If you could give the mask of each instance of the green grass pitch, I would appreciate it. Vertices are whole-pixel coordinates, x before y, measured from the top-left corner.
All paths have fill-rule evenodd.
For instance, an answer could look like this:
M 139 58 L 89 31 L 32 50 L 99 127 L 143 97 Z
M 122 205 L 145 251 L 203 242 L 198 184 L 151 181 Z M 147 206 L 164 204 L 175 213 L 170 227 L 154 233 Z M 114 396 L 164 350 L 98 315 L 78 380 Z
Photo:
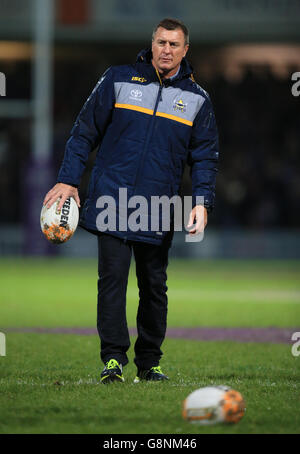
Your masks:
M 237 433 L 300 433 L 299 401 L 300 397 L 300 356 L 294 357 L 291 353 L 291 344 L 249 343 L 214 341 L 208 342 L 166 338 L 162 348 L 164 354 L 161 365 L 171 380 L 165 383 L 132 383 L 136 371 L 132 361 L 134 338 L 129 353 L 130 362 L 124 370 L 126 383 L 107 386 L 99 384 L 99 376 L 102 366 L 99 361 L 99 341 L 96 335 L 18 333 L 8 330 L 9 327 L 96 327 L 96 293 L 97 265 L 95 260 L 71 259 L 34 260 L 2 259 L 0 263 L 0 331 L 6 333 L 7 356 L 0 357 L 0 433 L 90 433 L 115 434 L 119 433 L 172 434 Z M 299 262 L 219 261 L 184 261 L 171 259 L 168 273 L 169 301 L 168 326 L 264 327 L 300 328 L 300 305 Z M 211 384 L 226 384 L 240 391 L 245 398 L 247 408 L 244 418 L 236 425 L 199 426 L 183 421 L 181 414 L 182 401 L 192 390 Z M 133 265 L 130 274 L 128 292 L 128 326 L 135 326 L 138 293 Z

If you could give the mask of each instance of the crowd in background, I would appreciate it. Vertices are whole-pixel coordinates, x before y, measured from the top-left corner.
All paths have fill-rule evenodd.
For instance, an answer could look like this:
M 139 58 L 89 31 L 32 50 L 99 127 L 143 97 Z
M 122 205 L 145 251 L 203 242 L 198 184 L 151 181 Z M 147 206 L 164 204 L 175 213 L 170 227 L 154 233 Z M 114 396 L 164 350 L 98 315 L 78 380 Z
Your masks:
M 211 97 L 216 115 L 220 138 L 220 152 L 219 173 L 217 178 L 216 201 L 215 209 L 210 216 L 210 224 L 216 227 L 233 228 L 294 228 L 300 226 L 300 217 L 298 209 L 300 200 L 300 97 L 294 97 L 291 92 L 291 80 L 287 78 L 281 79 L 274 76 L 268 67 L 257 70 L 249 67 L 244 69 L 242 77 L 238 80 L 229 80 L 220 74 L 208 80 L 201 80 L 201 74 L 196 74 L 196 81 L 207 90 Z M 61 59 L 55 63 L 54 82 L 54 131 L 53 138 L 54 178 L 62 160 L 65 144 L 76 116 L 99 77 L 109 64 L 92 61 L 85 64 L 80 60 L 65 62 Z M 8 224 L 20 222 L 24 178 L 31 148 L 31 119 L 8 119 L 0 118 L 0 222 Z M 31 74 L 30 63 L 23 63 L 4 65 L 2 71 L 7 73 L 7 98 L 29 98 L 31 94 Z M 80 193 L 82 200 L 85 196 L 89 175 L 94 157 L 92 153 L 83 177 Z M 184 177 L 181 193 L 188 194 L 192 191 L 187 167 Z M 296 69 L 291 68 L 291 74 Z

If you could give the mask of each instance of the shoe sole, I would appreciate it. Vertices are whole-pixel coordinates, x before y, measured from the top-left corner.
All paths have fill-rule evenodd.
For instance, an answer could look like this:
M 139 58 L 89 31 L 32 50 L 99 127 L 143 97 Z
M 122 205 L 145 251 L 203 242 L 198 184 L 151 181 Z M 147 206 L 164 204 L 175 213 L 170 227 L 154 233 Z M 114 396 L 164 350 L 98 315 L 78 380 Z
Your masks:
M 170 379 L 168 378 L 147 380 L 148 379 L 141 379 L 137 377 L 133 380 L 134 385 L 135 384 L 137 384 L 143 381 L 144 382 L 158 382 L 167 381 Z
M 101 378 L 100 382 L 104 384 L 106 384 L 116 382 L 123 382 L 125 381 L 124 377 L 123 377 L 119 375 L 115 374 L 116 375 L 108 375 L 102 378 Z

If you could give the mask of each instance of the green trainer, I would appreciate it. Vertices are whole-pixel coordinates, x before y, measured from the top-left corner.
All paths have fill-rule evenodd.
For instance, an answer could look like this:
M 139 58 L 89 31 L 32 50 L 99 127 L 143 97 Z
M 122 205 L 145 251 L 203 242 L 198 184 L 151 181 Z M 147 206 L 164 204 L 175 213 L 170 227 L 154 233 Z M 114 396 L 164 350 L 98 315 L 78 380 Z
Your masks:
M 134 383 L 138 383 L 141 381 L 158 381 L 169 380 L 169 377 L 168 377 L 164 374 L 163 373 L 160 366 L 156 366 L 154 367 L 153 367 L 148 370 L 139 370 L 134 380 Z
M 116 381 L 120 382 L 124 382 L 125 380 L 123 376 L 122 369 L 122 365 L 118 363 L 115 359 L 110 359 L 105 365 L 100 377 L 100 382 L 104 384 L 110 383 Z

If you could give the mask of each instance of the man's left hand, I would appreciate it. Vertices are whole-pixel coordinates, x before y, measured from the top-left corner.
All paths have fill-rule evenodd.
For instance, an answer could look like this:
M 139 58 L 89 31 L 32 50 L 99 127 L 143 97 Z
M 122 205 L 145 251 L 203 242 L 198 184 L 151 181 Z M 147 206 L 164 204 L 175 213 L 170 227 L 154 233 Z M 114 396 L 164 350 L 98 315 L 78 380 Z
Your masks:
M 204 206 L 200 205 L 196 205 L 192 210 L 189 217 L 189 221 L 187 227 L 188 228 L 193 227 L 189 232 L 190 235 L 195 235 L 201 233 L 203 233 L 205 228 L 207 224 L 207 210 Z M 194 226 L 192 225 L 196 222 Z

